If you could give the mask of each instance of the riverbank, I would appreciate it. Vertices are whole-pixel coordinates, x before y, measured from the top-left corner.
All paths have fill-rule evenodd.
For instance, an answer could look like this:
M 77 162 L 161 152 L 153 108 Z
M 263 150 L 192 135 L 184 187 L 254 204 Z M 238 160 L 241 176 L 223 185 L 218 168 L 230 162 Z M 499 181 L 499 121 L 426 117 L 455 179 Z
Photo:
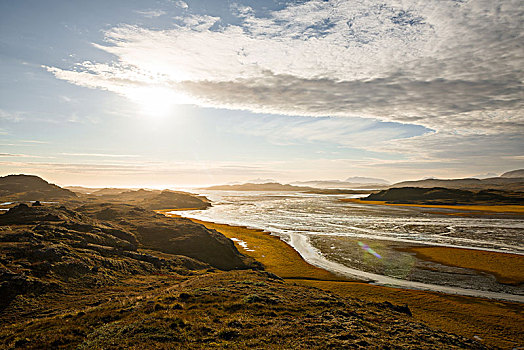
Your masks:
M 449 213 L 439 212 L 439 214 L 462 215 L 472 212 L 476 214 L 488 213 L 501 213 L 520 214 L 524 214 L 524 206 L 520 205 L 441 205 L 419 204 L 412 204 L 390 203 L 383 201 L 373 201 L 363 200 L 356 198 L 343 198 L 339 201 L 368 205 L 383 205 L 390 206 L 411 207 L 415 207 L 433 209 L 444 209 L 458 211 L 454 213 Z
M 520 338 L 524 329 L 523 304 L 488 299 L 414 290 L 378 286 L 349 280 L 308 264 L 294 249 L 278 238 L 263 231 L 196 220 L 192 220 L 211 229 L 215 229 L 229 238 L 235 238 L 237 247 L 243 253 L 254 258 L 263 264 L 267 271 L 277 274 L 289 282 L 316 287 L 333 292 L 341 296 L 358 298 L 367 301 L 380 302 L 387 301 L 400 305 L 407 304 L 416 320 L 424 322 L 430 326 L 478 340 L 480 338 L 485 344 L 509 349 L 524 345 Z

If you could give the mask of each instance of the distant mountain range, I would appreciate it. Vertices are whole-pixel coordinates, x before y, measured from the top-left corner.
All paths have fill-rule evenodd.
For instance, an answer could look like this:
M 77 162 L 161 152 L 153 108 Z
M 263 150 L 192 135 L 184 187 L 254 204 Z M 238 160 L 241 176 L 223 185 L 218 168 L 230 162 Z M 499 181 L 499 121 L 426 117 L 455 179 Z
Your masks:
M 365 184 L 388 184 L 390 183 L 386 180 L 377 178 L 359 177 L 348 177 L 344 182 L 356 183 Z
M 249 183 L 234 185 L 221 185 L 208 187 L 202 189 L 209 190 L 232 191 L 265 191 L 300 192 L 322 194 L 361 194 L 370 193 L 371 191 L 344 189 L 315 188 L 307 186 L 296 186 L 288 184 L 282 184 L 273 182 L 271 183 L 264 183 L 260 184 L 256 183 Z
M 303 181 L 291 182 L 292 185 L 304 186 L 313 187 L 321 189 L 378 189 L 387 188 L 389 183 L 385 180 L 377 179 L 373 179 L 380 182 L 351 182 L 336 180 L 321 180 Z M 369 178 L 361 178 L 363 179 L 372 180 Z

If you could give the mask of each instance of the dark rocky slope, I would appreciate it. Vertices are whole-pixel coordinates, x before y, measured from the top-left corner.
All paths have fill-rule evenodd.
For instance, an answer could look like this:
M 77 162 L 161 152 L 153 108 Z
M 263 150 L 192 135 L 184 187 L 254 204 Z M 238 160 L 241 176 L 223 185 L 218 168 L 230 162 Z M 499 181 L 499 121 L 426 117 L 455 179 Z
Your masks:
M 134 274 L 145 274 L 184 271 L 214 267 L 226 270 L 234 269 L 259 268 L 257 263 L 239 253 L 231 241 L 215 231 L 208 230 L 203 226 L 184 219 L 172 219 L 138 207 L 122 205 L 96 205 L 84 206 L 79 212 L 65 207 L 35 206 L 20 204 L 0 216 L 0 308 L 4 308 L 19 294 L 38 294 L 51 290 L 68 289 L 72 286 L 87 287 L 107 285 Z
M 124 227 L 135 235 L 141 247 L 171 254 L 185 255 L 199 260 L 221 269 L 227 270 L 258 266 L 253 260 L 239 253 L 231 240 L 214 230 L 210 230 L 185 218 L 170 218 L 152 211 L 125 204 L 106 204 L 87 204 L 77 208 L 78 211 L 96 219 L 108 222 L 115 226 Z
M 29 175 L 7 175 L 9 176 L 0 177 L 0 198 L 4 201 L 49 201 L 59 199 L 65 199 L 78 197 L 73 192 L 53 184 L 51 184 L 37 176 Z

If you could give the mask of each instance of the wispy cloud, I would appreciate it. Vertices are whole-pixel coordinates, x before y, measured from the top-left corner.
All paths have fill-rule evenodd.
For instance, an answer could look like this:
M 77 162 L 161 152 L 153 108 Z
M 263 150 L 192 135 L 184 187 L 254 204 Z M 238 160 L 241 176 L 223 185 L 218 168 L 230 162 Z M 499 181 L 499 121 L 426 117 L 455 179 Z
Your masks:
M 139 155 L 117 154 L 96 153 L 95 153 L 61 153 L 59 154 L 67 156 L 84 157 L 100 157 L 119 158 L 135 158 L 142 157 Z
M 224 132 L 252 135 L 264 137 L 272 143 L 278 145 L 301 144 L 305 142 L 322 142 L 347 147 L 351 147 L 371 150 L 387 141 L 405 138 L 426 133 L 432 131 L 427 129 L 410 127 L 401 124 L 381 123 L 371 119 L 357 118 L 324 117 L 320 118 L 306 117 L 286 117 L 262 116 L 256 119 L 244 120 L 240 118 L 229 123 L 225 127 Z
M 18 122 L 24 119 L 23 113 L 17 112 L 9 112 L 5 110 L 1 109 L 0 110 L 0 120 L 15 122 Z
M 34 144 L 50 144 L 50 142 L 49 141 L 33 140 L 20 140 L 20 142 Z
M 166 14 L 166 12 L 162 10 L 138 10 L 134 12 L 148 18 L 153 18 L 162 16 Z
M 31 158 L 48 159 L 52 159 L 55 157 L 46 156 L 42 156 L 23 154 L 4 153 L 0 153 L 0 157 L 4 157 L 23 158 Z

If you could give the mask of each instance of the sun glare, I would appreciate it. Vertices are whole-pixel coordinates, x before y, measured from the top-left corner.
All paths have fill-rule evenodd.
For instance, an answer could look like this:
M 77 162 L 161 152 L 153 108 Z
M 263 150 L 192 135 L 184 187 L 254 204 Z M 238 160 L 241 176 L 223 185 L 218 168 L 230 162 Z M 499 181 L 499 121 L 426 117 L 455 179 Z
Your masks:
M 190 103 L 190 99 L 186 96 L 169 89 L 162 87 L 142 87 L 131 90 L 127 94 L 128 98 L 137 104 L 140 108 L 141 113 L 148 116 L 155 117 L 161 117 L 169 115 L 174 109 L 176 105 Z

